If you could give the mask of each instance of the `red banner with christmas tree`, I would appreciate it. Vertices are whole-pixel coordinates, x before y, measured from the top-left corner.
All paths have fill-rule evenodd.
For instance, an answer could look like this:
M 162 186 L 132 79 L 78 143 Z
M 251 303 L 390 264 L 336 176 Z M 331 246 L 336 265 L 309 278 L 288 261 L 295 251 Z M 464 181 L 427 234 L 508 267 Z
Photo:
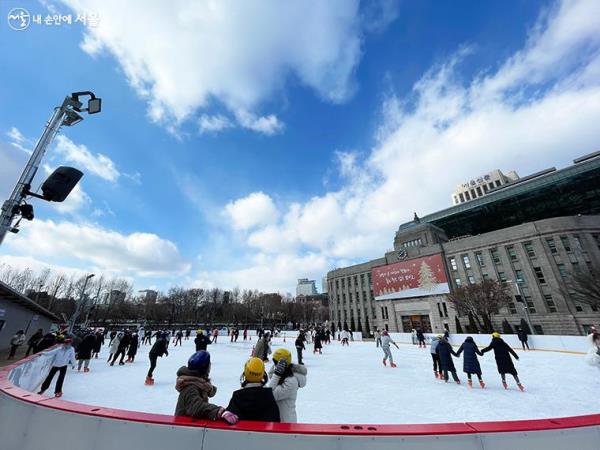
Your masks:
M 415 297 L 449 293 L 449 287 L 442 258 L 440 254 L 413 259 L 383 266 L 375 267 L 372 271 L 373 292 L 376 300 Z

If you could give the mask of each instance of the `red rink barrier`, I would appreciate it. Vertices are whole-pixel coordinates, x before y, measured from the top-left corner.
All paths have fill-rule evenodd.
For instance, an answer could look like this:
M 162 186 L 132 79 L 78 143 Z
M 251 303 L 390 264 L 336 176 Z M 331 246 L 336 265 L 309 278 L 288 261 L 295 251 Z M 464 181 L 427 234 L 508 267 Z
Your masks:
M 495 422 L 474 422 L 439 424 L 394 425 L 294 424 L 241 421 L 236 427 L 217 422 L 122 410 L 82 404 L 45 397 L 22 389 L 12 384 L 8 376 L 11 370 L 30 361 L 31 357 L 0 370 L 0 450 L 37 450 L 66 447 L 75 450 L 109 449 L 148 450 L 163 450 L 174 447 L 207 450 L 225 450 L 229 449 L 262 450 L 273 448 L 278 450 L 365 449 L 395 450 L 399 449 L 458 450 L 535 450 L 600 449 L 600 414 L 564 418 Z

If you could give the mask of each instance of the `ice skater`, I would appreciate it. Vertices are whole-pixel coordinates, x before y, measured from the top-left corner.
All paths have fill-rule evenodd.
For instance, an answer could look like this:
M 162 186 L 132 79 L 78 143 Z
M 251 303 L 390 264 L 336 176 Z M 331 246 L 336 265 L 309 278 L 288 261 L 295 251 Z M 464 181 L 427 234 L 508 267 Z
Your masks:
M 458 349 L 457 354 L 459 357 L 464 351 L 463 360 L 463 372 L 467 374 L 468 380 L 468 387 L 472 387 L 472 376 L 473 374 L 477 375 L 479 383 L 482 389 L 485 388 L 485 384 L 482 378 L 482 371 L 477 356 L 483 356 L 471 336 L 468 336 Z
M 492 335 L 492 340 L 488 346 L 480 351 L 484 354 L 492 350 L 494 351 L 495 358 L 498 370 L 501 376 L 502 384 L 505 389 L 509 389 L 506 380 L 506 374 L 511 374 L 514 378 L 520 391 L 524 391 L 524 387 L 521 383 L 516 369 L 511 358 L 511 354 L 517 361 L 519 358 L 512 348 L 503 340 L 498 332 L 494 332 Z
M 168 352 L 167 347 L 166 338 L 164 334 L 160 334 L 156 340 L 154 344 L 149 353 L 150 366 L 145 382 L 146 385 L 154 385 L 153 372 L 156 368 L 157 362 L 157 358 L 164 355 L 168 356 Z
M 126 330 L 119 342 L 116 353 L 113 356 L 113 358 L 109 364 L 113 367 L 115 362 L 120 355 L 119 365 L 125 365 L 124 359 L 127 350 L 131 342 L 131 335 L 129 331 L 130 330 Z
M 426 348 L 426 343 L 424 334 L 420 328 L 419 327 L 416 331 L 416 336 L 419 348 Z
M 530 350 L 530 348 L 528 342 L 528 335 L 527 331 L 523 328 L 520 328 L 517 333 L 518 338 L 522 345 L 523 350 Z
M 343 330 L 341 333 L 341 342 L 342 346 L 347 345 L 345 346 L 349 346 L 349 344 L 350 332 L 347 330 Z
M 138 337 L 137 333 L 134 332 L 127 352 L 127 357 L 128 355 L 127 362 L 129 363 L 133 363 L 136 355 L 139 343 Z
M 182 330 L 180 330 L 175 334 L 174 345 L 174 346 L 178 346 L 177 345 L 181 346 L 182 344 L 182 339 L 184 334 L 183 334 Z
M 445 337 L 440 339 L 436 349 L 440 362 L 440 369 L 443 375 L 443 380 L 447 383 L 449 379 L 448 371 L 450 372 L 454 381 L 458 384 L 460 384 L 460 380 L 458 377 L 452 358 L 452 356 L 458 356 L 449 343 Z
M 315 332 L 315 337 L 313 341 L 314 342 L 313 347 L 313 354 L 317 352 L 320 356 L 324 353 L 320 350 L 323 348 L 323 344 L 321 342 L 323 336 L 320 329 Z
M 379 329 L 376 329 L 375 333 L 374 334 L 376 344 L 376 348 L 378 348 L 381 344 L 381 334 Z
M 439 355 L 437 353 L 437 347 L 440 341 L 444 336 L 440 334 L 433 338 L 432 338 L 430 346 L 430 352 L 433 364 L 433 369 L 434 375 L 436 379 L 442 379 L 442 371 L 441 371 Z
M 302 330 L 301 329 L 295 341 L 295 345 L 297 352 L 298 365 L 303 365 L 302 354 L 303 350 L 305 350 L 305 346 L 304 344 L 305 340 L 304 331 Z
M 600 335 L 597 331 L 595 327 L 590 327 L 589 333 L 586 339 L 588 343 L 589 349 L 585 357 L 586 362 L 591 365 L 600 368 Z
M 77 353 L 76 357 L 78 360 L 78 371 L 80 371 L 83 365 L 84 370 L 84 374 L 90 371 L 89 366 L 93 351 L 97 341 L 94 333 L 90 331 L 85 335 L 83 339 L 80 343 L 77 349 Z
M 218 335 L 219 337 L 219 332 L 218 328 L 216 328 L 213 330 L 212 339 L 212 343 L 217 343 Z
M 115 333 L 114 337 L 113 335 L 109 344 L 109 354 L 108 361 L 106 362 L 110 363 L 113 356 L 117 353 L 123 334 L 121 333 Z
M 398 350 L 399 347 L 392 339 L 389 335 L 389 331 L 383 329 L 381 339 L 381 347 L 384 353 L 384 357 L 382 361 L 384 366 L 388 364 L 385 362 L 389 359 L 391 368 L 396 368 L 397 366 L 393 361 L 393 357 L 390 348 L 390 344 L 393 344 Z
M 206 350 L 208 345 L 212 344 L 211 340 L 206 336 L 204 334 L 202 330 L 197 330 L 196 334 L 196 338 L 194 340 L 196 351 L 205 350 Z
M 61 397 L 63 384 L 67 370 L 67 366 L 70 365 L 74 370 L 75 366 L 75 352 L 72 346 L 72 338 L 62 338 L 58 340 L 63 344 L 61 346 L 46 353 L 48 357 L 52 358 L 51 369 L 48 375 L 42 384 L 38 394 L 41 395 L 48 389 L 57 371 L 59 374 L 55 387 L 55 397 Z

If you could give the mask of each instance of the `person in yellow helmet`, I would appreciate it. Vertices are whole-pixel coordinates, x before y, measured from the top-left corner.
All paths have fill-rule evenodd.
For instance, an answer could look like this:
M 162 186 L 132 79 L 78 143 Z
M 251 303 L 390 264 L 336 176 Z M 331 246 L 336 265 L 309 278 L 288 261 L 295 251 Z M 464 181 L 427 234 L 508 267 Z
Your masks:
M 292 355 L 286 348 L 279 348 L 273 354 L 273 359 L 274 365 L 269 372 L 270 380 L 268 386 L 273 389 L 273 394 L 279 408 L 281 422 L 293 423 L 297 422 L 296 403 L 298 389 L 303 388 L 306 384 L 307 368 L 302 365 L 292 364 Z
M 494 332 L 492 335 L 492 341 L 488 346 L 480 351 L 484 354 L 493 350 L 494 352 L 497 368 L 501 376 L 503 387 L 508 390 L 508 386 L 506 380 L 506 373 L 511 374 L 514 378 L 520 391 L 524 391 L 524 387 L 521 383 L 516 369 L 511 358 L 511 354 L 517 361 L 519 358 L 515 351 L 503 340 L 498 332 Z
M 242 388 L 234 392 L 230 401 L 226 409 L 237 415 L 240 420 L 279 422 L 280 418 L 279 409 L 275 400 L 271 387 L 264 387 L 268 380 L 263 361 L 259 358 L 255 357 L 251 357 L 245 364 L 243 373 L 240 378 Z

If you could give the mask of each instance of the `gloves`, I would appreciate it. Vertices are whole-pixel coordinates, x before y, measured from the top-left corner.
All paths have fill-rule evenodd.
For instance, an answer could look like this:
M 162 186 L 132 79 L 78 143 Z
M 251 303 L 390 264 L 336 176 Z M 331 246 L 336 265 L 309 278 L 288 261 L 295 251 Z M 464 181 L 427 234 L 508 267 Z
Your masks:
M 286 369 L 287 365 L 287 361 L 284 359 L 280 359 L 280 360 L 277 364 L 274 370 L 274 374 L 281 377 L 284 373 Z
M 220 418 L 226 422 L 231 425 L 235 425 L 239 420 L 238 416 L 235 414 L 222 408 L 219 410 L 218 417 Z

